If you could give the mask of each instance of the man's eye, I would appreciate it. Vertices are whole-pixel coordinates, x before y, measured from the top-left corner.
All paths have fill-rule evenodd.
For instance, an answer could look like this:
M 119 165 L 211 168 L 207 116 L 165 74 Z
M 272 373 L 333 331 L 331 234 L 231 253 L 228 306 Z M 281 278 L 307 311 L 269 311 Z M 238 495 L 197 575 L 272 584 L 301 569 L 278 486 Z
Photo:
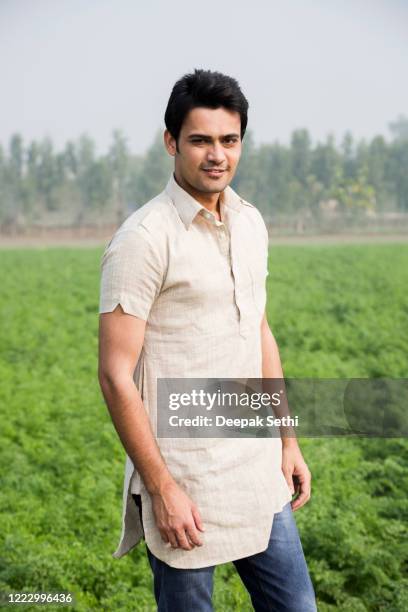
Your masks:
M 237 141 L 237 139 L 232 137 L 230 138 L 226 138 L 224 142 L 227 144 L 235 144 Z

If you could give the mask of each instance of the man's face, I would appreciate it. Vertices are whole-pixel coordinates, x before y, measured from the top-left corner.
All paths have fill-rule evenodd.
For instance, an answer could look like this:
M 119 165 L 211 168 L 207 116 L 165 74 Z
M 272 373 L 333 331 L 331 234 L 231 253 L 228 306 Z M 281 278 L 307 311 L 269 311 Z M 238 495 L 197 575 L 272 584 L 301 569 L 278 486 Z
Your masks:
M 230 111 L 222 107 L 215 109 L 198 107 L 191 110 L 184 120 L 178 141 L 178 152 L 174 138 L 165 130 L 165 141 L 168 152 L 175 157 L 175 175 L 180 185 L 189 191 L 201 195 L 222 192 L 231 181 L 234 175 L 240 158 L 242 146 L 240 134 L 241 130 L 240 114 L 235 111 Z

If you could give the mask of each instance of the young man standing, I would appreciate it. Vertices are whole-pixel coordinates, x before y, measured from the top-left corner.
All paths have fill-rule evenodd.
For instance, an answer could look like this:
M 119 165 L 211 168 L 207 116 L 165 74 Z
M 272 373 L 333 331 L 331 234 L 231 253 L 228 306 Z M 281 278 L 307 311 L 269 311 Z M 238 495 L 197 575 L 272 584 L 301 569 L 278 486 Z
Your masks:
M 114 424 L 127 454 L 124 486 L 122 535 L 114 557 L 123 556 L 144 537 L 154 578 L 154 590 L 159 611 L 198 612 L 212 610 L 213 574 L 215 565 L 232 561 L 251 597 L 255 610 L 290 610 L 301 612 L 316 610 L 314 593 L 292 512 L 306 503 L 310 496 L 310 475 L 295 438 L 234 439 L 228 438 L 157 438 L 157 378 L 283 378 L 278 349 L 265 315 L 268 238 L 266 227 L 259 211 L 229 188 L 239 162 L 249 106 L 236 80 L 216 72 L 196 70 L 180 79 L 174 86 L 166 110 L 164 139 L 167 152 L 175 158 L 174 171 L 164 191 L 127 218 L 108 245 L 102 258 L 99 381 Z M 295 477 L 299 495 L 292 503 Z

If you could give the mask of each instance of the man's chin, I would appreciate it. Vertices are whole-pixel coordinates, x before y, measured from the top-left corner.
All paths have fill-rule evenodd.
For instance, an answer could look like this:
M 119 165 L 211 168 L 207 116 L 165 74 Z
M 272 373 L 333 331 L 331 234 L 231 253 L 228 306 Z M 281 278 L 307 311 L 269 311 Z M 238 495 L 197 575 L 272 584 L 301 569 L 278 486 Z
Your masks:
M 223 177 L 222 179 L 214 180 L 209 178 L 205 181 L 200 181 L 200 186 L 196 188 L 203 192 L 210 193 L 219 193 L 223 191 L 228 185 L 230 181 Z

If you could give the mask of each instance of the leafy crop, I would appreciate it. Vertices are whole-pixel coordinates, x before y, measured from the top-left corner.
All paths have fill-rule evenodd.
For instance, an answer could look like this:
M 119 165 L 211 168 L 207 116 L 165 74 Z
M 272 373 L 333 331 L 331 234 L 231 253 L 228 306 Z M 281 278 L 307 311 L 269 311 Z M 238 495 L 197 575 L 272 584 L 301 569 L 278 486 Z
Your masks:
M 97 380 L 97 345 L 100 249 L 51 248 L 1 251 L 2 292 L 0 298 L 2 337 L 0 348 L 1 462 L 2 484 L 0 494 L 1 514 L 0 591 L 71 591 L 76 595 L 76 610 L 154 611 L 151 570 L 142 543 L 120 561 L 111 557 L 120 533 L 124 453 L 105 408 Z M 271 247 L 268 284 L 268 319 L 279 346 L 286 377 L 406 377 L 408 338 L 408 245 L 385 244 L 365 246 Z M 408 482 L 407 441 L 400 439 L 309 439 L 299 442 L 313 475 L 312 500 L 295 514 L 321 611 L 400 611 L 408 609 L 407 580 L 407 488 Z M 215 610 L 252 610 L 249 598 L 231 563 L 216 567 L 214 600 Z

